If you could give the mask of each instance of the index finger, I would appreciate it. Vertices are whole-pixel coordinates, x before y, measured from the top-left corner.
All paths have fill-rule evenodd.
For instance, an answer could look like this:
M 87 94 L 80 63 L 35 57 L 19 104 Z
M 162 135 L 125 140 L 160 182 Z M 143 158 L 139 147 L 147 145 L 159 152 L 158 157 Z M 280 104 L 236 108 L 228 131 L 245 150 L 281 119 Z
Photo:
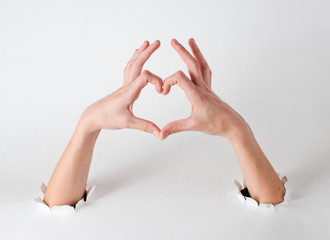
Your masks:
M 130 62 L 134 61 L 137 56 L 149 46 L 149 42 L 148 41 L 144 41 L 142 45 L 141 45 L 139 49 L 136 49 L 133 55 L 130 60 Z
M 189 45 L 195 58 L 196 58 L 200 66 L 201 71 L 203 78 L 204 81 L 209 88 L 211 88 L 211 71 L 207 62 L 202 53 L 197 45 L 195 40 L 192 38 L 190 39 L 189 40 Z
M 160 41 L 158 40 L 156 40 L 153 44 L 149 45 L 146 49 L 138 54 L 133 61 L 132 70 L 139 73 L 142 71 L 143 66 L 145 63 L 155 51 L 159 48 L 160 44 Z
M 203 83 L 202 75 L 201 73 L 199 64 L 195 58 L 175 39 L 172 39 L 171 43 L 173 47 L 177 52 L 180 56 L 183 61 L 184 61 L 188 68 L 189 73 L 191 77 L 192 82 L 193 82 L 197 85 L 202 85 Z
M 193 96 L 196 92 L 198 88 L 194 85 L 191 81 L 182 71 L 179 71 L 165 79 L 163 83 L 163 87 L 164 87 L 163 91 L 163 95 L 167 95 L 169 92 L 172 86 L 178 84 L 180 88 L 184 91 L 187 97 L 190 101 L 193 99 Z

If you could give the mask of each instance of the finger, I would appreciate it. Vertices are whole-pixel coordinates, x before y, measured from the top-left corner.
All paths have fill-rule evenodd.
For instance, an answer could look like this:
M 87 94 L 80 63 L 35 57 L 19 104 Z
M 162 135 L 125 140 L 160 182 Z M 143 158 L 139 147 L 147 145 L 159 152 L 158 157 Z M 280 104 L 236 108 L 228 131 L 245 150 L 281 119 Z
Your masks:
M 146 41 L 146 45 L 141 45 L 140 49 L 136 50 L 136 54 L 134 54 L 132 58 L 128 63 L 124 70 L 124 84 L 127 84 L 134 81 L 140 74 L 145 63 L 154 51 L 160 46 L 160 42 L 158 40 L 153 43 L 153 44 L 149 45 L 149 42 Z
M 124 85 L 129 83 L 135 80 L 135 78 L 139 75 L 141 71 L 140 71 L 136 73 L 131 71 L 135 60 L 140 53 L 144 51 L 148 46 L 149 48 L 149 43 L 148 41 L 144 41 L 142 45 L 141 45 L 139 49 L 136 49 L 133 55 L 127 64 L 124 70 Z
M 144 119 L 140 118 L 134 116 L 134 117 L 131 118 L 128 124 L 128 128 L 133 129 L 141 130 L 142 131 L 153 134 L 155 137 L 159 138 L 160 134 L 160 130 L 159 127 L 152 122 Z
M 207 62 L 200 50 L 196 43 L 196 42 L 192 37 L 188 42 L 193 54 L 195 58 L 198 62 L 200 66 L 201 71 L 203 78 L 204 81 L 209 88 L 211 88 L 211 71 Z
M 162 93 L 163 89 L 162 88 L 163 83 L 162 79 L 158 76 L 152 73 L 147 70 L 144 70 L 139 76 L 133 83 L 133 89 L 140 92 L 148 83 L 148 82 L 154 85 L 155 85 L 156 90 L 158 93 Z
M 177 52 L 180 56 L 183 61 L 184 61 L 188 68 L 189 73 L 192 81 L 198 86 L 203 84 L 202 74 L 201 73 L 199 65 L 196 59 L 175 39 L 172 39 L 171 43 L 173 47 Z
M 157 39 L 154 43 L 149 46 L 138 55 L 134 60 L 132 64 L 132 71 L 138 74 L 142 71 L 143 66 L 145 63 L 155 51 L 159 48 L 160 44 L 160 41 L 158 40 Z
M 191 130 L 190 122 L 190 118 L 186 118 L 186 119 L 179 120 L 169 123 L 165 126 L 163 128 L 160 133 L 160 139 L 163 140 L 172 134 L 184 131 L 188 131 Z
M 149 46 L 149 42 L 148 41 L 144 41 L 142 45 L 141 45 L 139 49 L 136 49 L 133 55 L 130 60 L 130 61 L 134 61 L 139 54 L 143 51 Z
M 179 71 L 165 79 L 163 83 L 163 95 L 167 95 L 169 93 L 171 86 L 173 86 L 176 84 L 184 91 L 188 99 L 191 101 L 191 98 L 192 100 L 194 94 L 196 93 L 198 89 L 197 88 L 191 81 L 182 71 Z

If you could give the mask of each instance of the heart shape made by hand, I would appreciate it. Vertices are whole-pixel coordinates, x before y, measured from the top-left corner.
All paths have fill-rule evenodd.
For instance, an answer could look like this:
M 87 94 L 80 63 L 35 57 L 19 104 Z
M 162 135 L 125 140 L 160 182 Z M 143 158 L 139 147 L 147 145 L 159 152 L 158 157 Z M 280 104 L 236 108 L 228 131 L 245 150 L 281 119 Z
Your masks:
M 173 120 L 185 118 L 189 116 L 191 112 L 191 104 L 187 99 L 184 93 L 181 89 L 174 87 L 166 96 L 161 93 L 157 92 L 152 84 L 148 84 L 141 92 L 140 96 L 135 102 L 132 111 L 135 116 L 145 119 L 154 123 L 160 130 L 169 123 L 173 121 Z M 159 132 L 154 135 L 158 137 Z
M 144 42 L 140 48 L 136 50 L 127 65 L 124 72 L 124 85 L 128 99 L 129 97 L 128 106 L 131 115 L 130 122 L 127 127 L 138 129 L 152 133 L 163 141 L 168 135 L 179 132 L 191 130 L 194 131 L 214 132 L 214 130 L 208 130 L 205 117 L 197 114 L 202 114 L 207 112 L 208 98 L 220 100 L 211 90 L 211 71 L 205 59 L 199 49 L 196 43 L 193 39 L 189 39 L 189 45 L 192 51 L 193 57 L 177 40 L 173 39 L 171 43 L 173 47 L 178 53 L 187 66 L 190 77 L 189 79 L 181 70 L 163 80 L 154 74 L 146 70 L 142 71 L 143 66 L 155 50 L 160 47 L 160 42 L 156 41 L 150 45 L 148 41 Z M 150 121 L 135 117 L 132 111 L 133 105 L 136 100 L 139 96 L 141 91 L 148 83 L 155 85 L 156 91 L 160 94 L 167 95 L 170 91 L 171 87 L 177 84 L 184 92 L 191 104 L 192 108 L 191 114 L 188 118 L 167 123 L 161 130 L 157 125 Z M 204 96 L 204 106 L 199 106 L 201 96 Z M 200 107 L 203 111 L 198 111 Z

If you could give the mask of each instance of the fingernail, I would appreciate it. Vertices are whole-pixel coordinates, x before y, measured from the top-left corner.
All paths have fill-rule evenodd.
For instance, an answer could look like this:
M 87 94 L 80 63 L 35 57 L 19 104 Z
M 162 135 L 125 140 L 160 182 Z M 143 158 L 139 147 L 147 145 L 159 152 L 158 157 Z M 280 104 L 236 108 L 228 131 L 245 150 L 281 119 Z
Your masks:
M 153 135 L 158 138 L 158 133 L 155 129 L 153 132 Z
M 192 41 L 195 45 L 196 43 L 196 42 L 194 38 L 192 38 Z

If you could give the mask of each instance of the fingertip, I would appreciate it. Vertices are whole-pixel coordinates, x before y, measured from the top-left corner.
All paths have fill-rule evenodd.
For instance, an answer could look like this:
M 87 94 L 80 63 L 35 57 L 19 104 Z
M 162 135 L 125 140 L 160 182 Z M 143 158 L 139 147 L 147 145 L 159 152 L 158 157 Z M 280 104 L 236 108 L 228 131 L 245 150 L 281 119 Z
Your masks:
M 170 85 L 166 84 L 164 87 L 162 94 L 165 96 L 166 95 L 170 92 Z
M 162 141 L 166 139 L 169 135 L 169 133 L 167 132 L 160 132 L 160 138 Z
M 160 45 L 161 44 L 159 40 L 157 40 L 152 44 L 154 45 L 158 48 Z
M 161 85 L 159 84 L 157 85 L 156 86 L 156 90 L 160 95 L 163 91 L 163 89 Z
M 178 42 L 174 37 L 171 41 L 172 46 L 174 46 L 178 44 Z
M 145 40 L 139 49 L 140 50 L 148 46 L 149 45 L 149 41 Z
M 160 76 L 155 75 L 157 79 L 155 86 L 156 88 L 156 90 L 160 95 L 163 91 L 163 82 L 162 78 L 158 77 Z
M 189 44 L 194 44 L 195 46 L 196 43 L 194 39 L 195 38 L 190 38 L 188 41 Z
M 193 51 L 199 50 L 198 49 L 198 47 L 196 41 L 192 38 L 190 38 L 188 42 L 189 45 L 192 50 Z

